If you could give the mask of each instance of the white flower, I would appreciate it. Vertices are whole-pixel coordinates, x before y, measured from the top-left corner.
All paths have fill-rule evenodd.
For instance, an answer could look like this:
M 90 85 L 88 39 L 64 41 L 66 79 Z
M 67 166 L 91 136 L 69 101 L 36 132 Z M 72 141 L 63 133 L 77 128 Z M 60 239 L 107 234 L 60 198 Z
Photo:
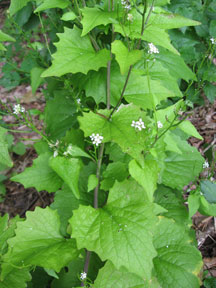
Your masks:
M 213 45 L 216 44 L 216 39 L 212 37 L 211 39 L 210 37 L 210 40 Z
M 209 168 L 209 164 L 208 161 L 204 161 L 206 162 L 203 164 L 203 169 L 208 168 Z
M 72 152 L 72 144 L 69 144 L 68 148 L 67 146 L 67 150 L 62 154 L 65 156 L 66 156 Z
M 58 156 L 58 152 L 59 151 L 55 150 L 53 156 L 54 158 Z
M 16 104 L 15 106 L 14 104 L 13 110 L 13 114 L 19 115 L 17 114 L 24 113 L 25 112 L 25 108 L 20 105 L 21 104 Z
M 59 144 L 59 140 L 56 140 L 56 143 L 51 143 L 53 142 L 48 143 L 49 147 L 52 148 L 57 147 Z
M 133 20 L 133 15 L 129 13 L 128 12 L 127 19 L 128 21 L 132 22 Z
M 153 43 L 150 43 L 148 44 L 149 48 L 148 53 L 151 54 L 155 54 L 159 53 L 159 51 Z
M 87 275 L 87 273 L 86 272 L 82 272 L 80 276 L 81 281 L 82 280 L 86 279 Z
M 91 140 L 93 144 L 95 144 L 97 147 L 101 142 L 102 144 L 103 136 L 101 136 L 98 134 L 94 135 L 96 134 L 94 132 L 90 137 Z
M 81 104 L 81 99 L 79 98 L 75 101 L 77 101 L 77 104 Z
M 122 0 L 121 3 L 124 9 L 128 10 L 128 12 L 131 8 L 130 2 L 127 0 L 123 1 L 125 0 Z
M 137 128 L 140 132 L 141 130 L 146 128 L 144 123 L 141 117 L 139 120 L 140 121 L 134 121 L 133 119 L 131 126 L 135 128 L 136 129 Z
M 158 129 L 163 128 L 163 124 L 159 121 L 157 121 L 157 127 L 160 128 Z

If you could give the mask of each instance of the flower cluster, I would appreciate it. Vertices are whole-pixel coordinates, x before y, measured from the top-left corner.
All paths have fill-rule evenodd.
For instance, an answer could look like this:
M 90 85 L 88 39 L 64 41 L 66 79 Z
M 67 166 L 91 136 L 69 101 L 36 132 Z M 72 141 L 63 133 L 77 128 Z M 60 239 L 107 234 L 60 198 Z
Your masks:
M 157 121 L 157 127 L 160 128 L 158 129 L 163 128 L 163 124 L 159 121 Z
M 17 114 L 24 113 L 25 112 L 25 108 L 20 105 L 21 104 L 16 104 L 15 106 L 14 104 L 13 110 L 13 114 L 19 115 Z
M 140 132 L 142 129 L 146 129 L 144 122 L 143 121 L 141 117 L 139 120 L 140 121 L 132 121 L 132 122 L 131 126 L 135 128 L 136 129 L 137 128 Z
M 213 45 L 215 45 L 216 43 L 216 38 L 213 38 L 213 36 L 210 40 Z
M 73 147 L 72 149 L 72 144 L 68 144 L 70 145 L 66 148 L 68 149 L 63 153 L 64 156 L 68 156 L 68 154 L 71 154 Z
M 155 54 L 159 53 L 159 51 L 155 45 L 152 43 L 150 43 L 148 44 L 149 48 L 148 53 L 151 54 Z
M 95 144 L 97 146 L 102 143 L 103 138 L 104 137 L 99 135 L 99 134 L 94 135 L 96 134 L 94 132 L 90 137 L 91 140 L 93 144 Z
M 82 280 L 86 279 L 87 275 L 87 273 L 86 272 L 82 272 L 80 276 L 81 281 Z
M 55 143 L 51 143 L 53 142 L 48 143 L 49 147 L 53 149 L 54 149 L 54 153 L 53 156 L 54 158 L 58 156 L 58 147 L 60 142 L 59 141 L 58 139 Z
M 131 6 L 129 1 L 127 0 L 121 0 L 121 3 L 125 10 L 126 9 L 127 11 L 131 10 Z
M 208 168 L 209 168 L 209 164 L 208 161 L 205 161 L 203 165 L 203 169 Z

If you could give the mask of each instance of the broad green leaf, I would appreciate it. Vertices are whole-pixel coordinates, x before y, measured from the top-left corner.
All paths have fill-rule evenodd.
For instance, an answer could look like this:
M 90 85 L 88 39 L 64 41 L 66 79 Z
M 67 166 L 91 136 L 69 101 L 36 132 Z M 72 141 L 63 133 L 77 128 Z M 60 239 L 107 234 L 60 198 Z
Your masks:
M 76 15 L 74 12 L 71 11 L 69 12 L 64 13 L 62 17 L 61 16 L 61 20 L 66 21 L 71 21 L 75 20 L 77 16 Z
M 203 215 L 212 216 L 216 216 L 216 204 L 211 204 L 207 201 L 205 197 L 200 195 L 200 203 L 199 212 Z
M 58 176 L 49 166 L 49 160 L 51 156 L 51 153 L 47 152 L 49 153 L 40 154 L 38 158 L 34 160 L 33 164 L 31 167 L 27 168 L 21 173 L 12 177 L 11 180 L 23 184 L 25 188 L 33 187 L 37 189 L 37 191 L 40 191 L 45 190 L 49 192 L 56 192 L 62 185 L 62 180 Z
M 176 188 L 181 190 L 183 187 L 195 179 L 203 169 L 202 166 L 204 162 L 203 158 L 197 150 L 197 149 L 191 146 L 185 141 L 180 139 L 180 137 L 176 135 L 174 139 L 175 139 L 178 144 L 178 148 L 181 150 L 182 154 L 178 154 L 174 152 L 167 152 L 166 155 L 167 155 L 164 161 L 164 169 L 162 175 L 162 180 L 163 184 L 172 188 Z
M 17 143 L 17 144 L 13 146 L 13 152 L 17 154 L 18 155 L 24 155 L 26 151 L 26 147 L 24 143 L 20 142 Z
M 128 72 L 130 66 L 135 64 L 137 62 L 142 58 L 143 52 L 139 50 L 135 50 L 129 51 L 127 47 L 123 44 L 123 42 L 119 40 L 116 40 L 112 43 L 111 48 L 112 46 L 111 50 L 114 55 L 115 53 L 116 59 L 120 67 L 121 74 L 123 75 Z
M 152 245 L 152 229 L 154 229 L 156 218 L 154 214 L 154 206 L 143 199 L 143 190 L 135 181 L 124 180 L 126 181 L 119 183 L 117 181 L 110 191 L 107 204 L 102 208 L 97 210 L 90 207 L 80 206 L 78 210 L 74 211 L 74 215 L 69 221 L 72 227 L 72 237 L 76 238 L 78 248 L 86 248 L 90 251 L 96 252 L 103 261 L 108 260 L 112 261 L 117 269 L 123 266 L 131 272 L 141 276 L 144 279 L 150 279 L 153 266 L 152 261 L 156 254 Z
M 194 194 L 189 195 L 188 200 L 189 216 L 190 219 L 198 210 L 200 206 L 200 195 L 196 193 Z
M 168 68 L 169 71 L 172 76 L 178 79 L 182 79 L 182 78 L 187 81 L 191 80 L 189 79 L 196 80 L 196 76 L 185 63 L 182 57 L 179 57 L 181 56 L 169 52 L 164 49 L 163 49 L 159 51 L 161 52 L 155 56 L 158 61 L 160 61 L 165 68 Z M 172 64 L 175 63 L 175 65 Z
M 202 80 L 211 82 L 215 82 L 216 80 L 216 72 L 215 65 L 212 63 L 211 65 L 205 66 L 204 67 L 203 79 Z
M 93 133 L 98 133 L 104 137 L 103 142 L 107 142 L 111 141 L 117 143 L 121 147 L 122 151 L 127 153 L 131 155 L 135 158 L 140 159 L 141 153 L 145 148 L 146 142 L 145 140 L 148 135 L 148 129 L 149 119 L 144 112 L 142 112 L 137 106 L 131 105 L 122 105 L 118 112 L 114 113 L 111 121 L 92 112 L 87 113 L 83 113 L 83 117 L 77 117 L 81 128 L 84 132 L 86 137 L 90 136 Z M 131 127 L 132 121 L 138 121 L 141 117 L 147 128 L 141 131 L 137 131 L 134 127 Z M 99 110 L 98 112 L 106 117 L 111 113 L 107 110 Z
M 46 105 L 45 112 L 46 133 L 54 139 L 59 138 L 64 135 L 66 131 L 74 126 L 76 122 L 76 106 L 74 100 L 66 96 L 68 94 L 67 91 L 61 93 L 57 91 L 54 98 L 49 100 Z
M 45 69 L 41 67 L 34 67 L 31 71 L 30 73 L 31 77 L 31 83 L 32 91 L 33 95 L 35 93 L 37 89 L 43 81 L 43 78 L 40 77 L 43 72 Z
M 5 33 L 0 30 L 0 42 L 8 41 L 9 42 L 15 42 L 16 40 L 12 37 L 9 35 Z
M 42 77 L 57 76 L 61 76 L 68 73 L 76 73 L 80 72 L 86 74 L 90 70 L 97 70 L 101 67 L 106 67 L 107 63 L 110 59 L 110 52 L 105 49 L 95 52 L 88 37 L 88 36 L 81 37 L 81 30 L 75 27 L 72 29 L 65 27 L 64 33 L 58 34 L 60 41 L 54 45 L 57 47 L 57 52 L 53 56 L 53 61 L 52 66 L 45 71 L 42 75 Z
M 162 6 L 168 4 L 170 4 L 170 0 L 156 0 L 155 2 L 155 6 Z
M 188 217 L 188 213 L 187 209 L 184 204 L 184 200 L 182 194 L 178 191 L 173 190 L 165 186 L 161 185 L 160 184 L 157 190 L 156 190 L 154 195 L 155 197 L 155 202 L 167 210 L 167 212 L 164 212 L 163 215 L 164 216 L 168 218 L 174 219 L 176 222 L 180 224 L 189 222 Z
M 204 86 L 204 90 L 205 94 L 211 103 L 215 103 L 214 102 L 216 98 L 216 86 L 212 84 L 207 82 L 208 83 Z
M 204 180 L 206 181 L 201 181 L 201 191 L 208 202 L 212 204 L 216 204 L 216 184 L 209 181 L 210 180 Z
M 96 186 L 97 188 L 98 183 L 98 179 L 95 174 L 91 174 L 88 179 L 88 192 L 94 189 L 95 189 Z
M 6 51 L 6 49 L 2 43 L 0 43 L 0 51 Z
M 86 7 L 82 10 L 83 17 L 81 22 L 83 26 L 82 36 L 84 36 L 93 29 L 97 26 L 101 25 L 105 25 L 104 26 L 110 23 L 112 23 L 117 16 L 117 12 L 113 11 L 110 12 L 102 10 L 101 8 L 96 7 L 92 8 Z
M 48 207 L 44 209 L 37 207 L 34 212 L 27 212 L 25 221 L 17 223 L 17 229 L 15 230 L 16 236 L 8 240 L 9 250 L 4 256 L 4 263 L 2 266 L 2 278 L 3 278 L 10 273 L 14 266 L 19 267 L 30 265 L 35 265 L 49 269 L 52 269 L 58 272 L 72 260 L 78 256 L 79 252 L 76 248 L 75 240 L 71 239 L 66 239 L 59 233 L 60 225 L 60 220 L 57 212 Z
M 149 78 L 151 77 L 145 76 L 141 76 L 134 73 L 133 72 L 129 79 L 129 83 L 128 84 L 125 92 L 124 97 L 129 103 L 133 102 L 132 103 L 142 108 L 147 109 L 147 108 L 152 109 L 157 105 L 163 100 L 165 100 L 169 97 L 174 97 L 176 96 L 175 92 L 171 91 L 161 85 L 161 83 L 157 80 L 153 80 Z
M 63 9 L 67 7 L 69 5 L 69 1 L 67 0 L 43 0 L 41 4 L 34 12 L 35 13 L 45 10 L 52 8 L 59 8 Z
M 129 175 L 127 167 L 127 164 L 117 161 L 116 162 L 108 164 L 105 171 L 103 173 L 103 179 L 100 184 L 100 188 L 106 191 L 109 190 L 114 184 L 116 179 L 119 183 L 120 182 L 127 178 Z
M 192 136 L 198 139 L 203 140 L 203 138 L 198 132 L 194 126 L 189 120 L 186 120 L 182 122 L 178 125 L 178 129 L 179 127 L 180 129 L 191 137 Z
M 154 265 L 155 275 L 161 287 L 172 288 L 183 288 L 188 287 L 199 288 L 200 286 L 199 280 L 198 276 L 203 264 L 201 255 L 197 248 L 196 248 L 190 244 L 191 240 L 189 236 L 187 231 L 184 226 L 177 225 L 174 221 L 162 217 L 156 225 L 156 230 L 154 237 L 154 245 L 158 253 L 157 257 L 153 259 Z
M 146 282 L 139 276 L 135 274 L 128 272 L 126 268 L 121 268 L 121 270 L 117 270 L 113 264 L 109 261 L 107 261 L 104 267 L 100 270 L 97 278 L 94 284 L 94 288 L 114 288 L 112 287 L 119 288 L 147 288 L 148 286 Z
M 12 268 L 14 269 L 3 279 L 5 280 L 0 281 L 0 288 L 25 288 L 27 287 L 27 283 L 25 282 L 29 282 L 31 279 L 31 275 L 28 269 L 24 268 L 25 269 L 16 269 Z
M 75 196 L 79 199 L 80 194 L 78 186 L 79 177 L 81 166 L 81 162 L 79 159 L 71 158 L 59 157 L 55 157 L 57 158 L 51 158 L 49 162 L 49 163 L 51 167 L 64 181 L 71 189 Z
M 2 127 L 0 127 L 0 164 L 2 164 L 6 166 L 11 167 L 13 166 L 13 164 L 9 155 L 8 150 L 8 144 L 6 140 L 6 134 L 7 130 Z
M 158 173 L 158 167 L 157 163 L 153 160 L 145 160 L 142 168 L 139 164 L 138 164 L 136 160 L 132 160 L 129 164 L 129 171 L 131 176 L 143 187 L 148 200 L 152 202 L 153 200 L 153 194 L 157 187 Z
M 166 149 L 166 151 L 170 151 L 180 154 L 182 154 L 182 152 L 178 146 L 178 142 L 177 144 L 175 137 L 175 134 L 171 133 L 173 132 L 168 131 L 167 132 L 163 137 L 164 143 L 166 143 L 165 151 Z
M 11 0 L 9 10 L 11 16 L 12 16 L 20 10 L 27 5 L 28 2 L 30 2 L 30 0 L 18 0 L 20 1 L 15 0 Z

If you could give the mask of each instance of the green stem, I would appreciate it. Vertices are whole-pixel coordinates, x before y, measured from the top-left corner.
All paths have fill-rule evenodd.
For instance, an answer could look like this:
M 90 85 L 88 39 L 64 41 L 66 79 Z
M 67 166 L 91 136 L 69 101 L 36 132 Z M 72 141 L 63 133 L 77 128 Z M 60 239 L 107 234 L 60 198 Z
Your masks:
M 41 25 L 42 29 L 42 33 L 43 33 L 45 39 L 46 47 L 49 53 L 51 58 L 52 58 L 52 55 L 50 50 L 48 41 L 45 29 L 44 28 L 43 22 L 41 16 L 40 17 L 40 13 L 39 11 L 38 15 Z

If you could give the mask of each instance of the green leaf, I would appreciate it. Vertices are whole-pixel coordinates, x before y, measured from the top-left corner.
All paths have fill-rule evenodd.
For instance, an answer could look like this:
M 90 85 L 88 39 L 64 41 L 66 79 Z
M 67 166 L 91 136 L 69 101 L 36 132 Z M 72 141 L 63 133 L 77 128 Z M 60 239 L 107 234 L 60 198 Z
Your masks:
M 199 212 L 203 215 L 212 216 L 216 216 L 216 204 L 211 204 L 207 201 L 205 197 L 200 195 L 200 203 Z
M 206 181 L 201 181 L 201 187 L 200 185 L 201 191 L 208 202 L 212 204 L 216 204 L 216 184 L 209 181 L 210 180 L 204 180 Z
M 30 2 L 30 0 L 18 0 L 20 1 L 15 0 L 11 0 L 9 10 L 11 16 L 12 16 L 20 10 L 27 5 L 28 2 Z
M 21 143 L 23 142 L 18 142 L 13 148 L 13 152 L 17 154 L 18 155 L 24 155 L 26 151 L 26 147 L 25 144 Z
M 167 210 L 167 212 L 164 212 L 163 215 L 164 216 L 168 218 L 174 219 L 176 222 L 180 224 L 189 222 L 188 217 L 188 212 L 186 206 L 185 208 L 183 197 L 181 193 L 177 191 L 171 189 L 165 186 L 161 185 L 160 184 L 157 190 L 156 190 L 154 195 L 155 197 L 155 202 Z
M 41 67 L 34 67 L 31 71 L 30 73 L 31 77 L 31 82 L 32 92 L 34 95 L 37 89 L 43 81 L 44 80 L 40 77 L 43 72 L 45 69 Z
M 121 73 L 123 75 L 127 73 L 129 69 L 130 66 L 135 64 L 136 63 L 142 58 L 143 52 L 139 50 L 135 50 L 129 51 L 127 47 L 126 48 L 122 41 L 118 40 L 116 40 L 112 43 L 111 48 L 112 53 L 116 55 L 116 59 L 120 67 Z
M 95 189 L 96 186 L 97 188 L 98 183 L 98 179 L 95 174 L 91 174 L 88 179 L 88 192 L 94 189 Z
M 5 42 L 3 41 L 11 42 L 15 42 L 16 40 L 12 37 L 9 35 L 5 33 L 0 30 L 0 42 Z
M 104 267 L 100 270 L 97 278 L 94 284 L 94 288 L 114 288 L 112 287 L 119 288 L 123 288 L 121 287 L 128 288 L 147 288 L 148 286 L 146 282 L 139 276 L 135 274 L 128 272 L 125 268 L 121 268 L 121 270 L 117 270 L 113 264 L 109 261 L 107 261 Z
M 134 181 L 126 181 L 119 183 L 117 181 L 110 191 L 107 204 L 103 208 L 95 210 L 91 207 L 80 206 L 69 221 L 72 227 L 72 237 L 75 237 L 79 248 L 86 248 L 90 251 L 95 251 L 102 260 L 111 260 L 117 269 L 123 266 L 127 268 L 130 272 L 135 273 L 146 279 L 150 279 L 152 267 L 152 260 L 156 255 L 152 243 L 152 239 L 151 230 L 155 227 L 156 218 L 153 212 L 154 208 L 153 204 L 144 201 L 142 188 Z
M 134 130 L 136 129 L 131 126 L 132 121 L 138 121 L 140 117 L 144 122 L 147 128 L 149 121 L 149 119 L 144 112 L 143 112 L 137 107 L 131 104 L 129 105 L 122 105 L 118 112 L 114 113 L 112 117 L 112 122 L 105 118 L 92 112 L 87 113 L 83 113 L 83 117 L 77 117 L 80 124 L 80 128 L 84 131 L 86 137 L 90 136 L 93 133 L 98 133 L 104 137 L 103 142 L 107 142 L 111 141 L 117 143 L 121 147 L 122 151 L 127 153 L 131 155 L 139 160 L 141 156 L 141 152 L 145 149 L 146 142 L 145 140 L 148 135 L 148 128 L 141 131 Z M 105 110 L 99 110 L 98 112 L 102 115 L 108 117 L 111 111 Z
M 45 112 L 46 133 L 54 139 L 59 138 L 64 135 L 67 130 L 73 127 L 76 122 L 76 106 L 74 100 L 65 96 L 69 93 L 66 92 L 68 91 L 62 92 L 64 93 L 57 92 L 54 98 L 49 100 L 46 105 Z
M 208 82 L 207 83 L 204 87 L 204 90 L 205 94 L 211 103 L 214 103 L 214 101 L 216 98 L 216 86 Z
M 176 135 L 174 138 L 178 144 L 178 148 L 181 150 L 182 154 L 178 154 L 174 152 L 167 152 L 164 161 L 164 169 L 162 175 L 162 180 L 163 184 L 172 188 L 176 188 L 181 190 L 183 187 L 195 179 L 203 169 L 202 166 L 204 162 L 203 158 L 197 150 L 197 149 L 191 146 L 185 141 L 180 139 L 180 137 Z
M 105 25 L 104 26 L 110 23 L 113 23 L 114 19 L 117 17 L 117 12 L 113 11 L 109 12 L 105 11 L 100 8 L 96 7 L 92 8 L 85 7 L 85 8 L 81 10 L 83 15 L 82 21 L 81 22 L 83 26 L 82 36 L 84 36 L 97 26 L 101 25 Z
M 123 266 L 129 270 L 147 279 L 150 279 L 152 266 L 152 260 L 156 255 L 152 243 L 151 231 L 155 224 L 156 219 L 154 215 L 152 204 L 143 200 L 142 189 L 136 182 L 127 180 L 121 183 L 116 182 L 110 191 L 107 204 L 101 209 L 96 210 L 91 207 L 87 207 L 81 206 L 74 214 L 70 221 L 72 228 L 72 237 L 75 237 L 79 248 L 86 248 L 91 251 L 95 251 L 103 261 L 108 259 L 111 260 L 117 269 Z M 142 261 L 139 259 L 142 254 Z M 134 236 L 139 234 L 139 237 Z
M 189 79 L 196 80 L 196 76 L 189 68 L 185 63 L 181 56 L 171 53 L 170 52 L 165 50 L 166 49 L 160 49 L 160 53 L 155 56 L 157 60 L 161 62 L 164 67 L 167 68 L 172 76 L 178 79 L 182 79 L 182 78 L 187 81 L 191 80 Z M 172 64 L 175 63 L 175 65 Z
M 80 72 L 86 74 L 90 70 L 97 70 L 101 67 L 106 67 L 107 63 L 110 59 L 110 52 L 105 49 L 95 52 L 88 37 L 88 36 L 81 37 L 81 30 L 77 28 L 70 29 L 66 27 L 64 33 L 58 34 L 60 41 L 56 43 L 57 51 L 53 56 L 53 62 L 52 66 L 45 71 L 42 75 L 42 77 L 57 76 L 61 76 L 68 73 L 76 73 Z
M 34 12 L 35 13 L 45 10 L 52 8 L 59 8 L 63 9 L 65 8 L 69 5 L 69 1 L 67 0 L 43 0 L 42 3 Z
M 75 20 L 77 16 L 76 15 L 74 12 L 71 11 L 69 12 L 64 13 L 62 17 L 61 16 L 61 20 L 66 21 L 71 21 Z
M 51 156 L 52 155 L 48 151 L 48 153 L 41 154 L 38 158 L 34 160 L 32 167 L 28 168 L 27 168 L 21 173 L 11 178 L 12 181 L 15 181 L 20 183 L 24 185 L 25 188 L 33 187 L 37 189 L 37 191 L 40 191 L 45 190 L 49 192 L 56 192 L 62 185 L 62 181 L 58 176 L 49 166 L 49 160 Z
M 195 247 L 190 244 L 191 240 L 189 236 L 187 231 L 184 226 L 177 225 L 174 221 L 162 217 L 156 225 L 156 230 L 154 237 L 154 245 L 158 253 L 157 257 L 153 260 L 154 264 L 155 274 L 159 283 L 161 287 L 172 288 L 181 288 L 190 287 L 199 288 L 200 286 L 199 280 L 198 276 L 203 265 L 202 260 L 201 254 Z
M 209 65 L 211 66 L 207 66 L 205 67 L 204 65 L 204 69 L 205 69 L 203 74 L 203 78 L 202 80 L 211 82 L 215 82 L 216 80 L 216 72 L 215 65 L 213 64 Z
M 13 269 L 4 279 L 3 281 L 0 281 L 0 288 L 26 288 L 27 286 L 26 282 L 29 282 L 31 279 L 31 275 L 28 269 Z
M 143 187 L 148 200 L 152 202 L 153 200 L 153 194 L 157 187 L 158 173 L 158 166 L 155 160 L 145 160 L 145 161 L 142 168 L 140 165 L 135 161 L 137 160 L 132 160 L 129 164 L 129 171 L 131 176 Z
M 2 127 L 0 127 L 0 164 L 2 164 L 6 166 L 11 167 L 13 166 L 13 164 L 9 155 L 8 150 L 8 144 L 6 140 L 6 134 L 7 130 Z
M 178 129 L 179 127 L 180 129 L 191 137 L 192 136 L 198 139 L 203 140 L 203 138 L 198 132 L 194 126 L 189 120 L 186 120 L 182 122 L 178 125 Z
M 211 20 L 209 30 L 211 36 L 216 38 L 216 20 Z
M 1 42 L 0 45 L 0 51 L 6 51 L 7 50 Z
M 70 145 L 68 149 L 67 150 L 68 155 L 71 155 L 73 157 L 83 157 L 87 158 L 92 159 L 90 155 L 85 152 L 80 148 L 79 147 L 74 145 Z
M 15 230 L 16 236 L 8 240 L 9 250 L 4 256 L 4 263 L 2 266 L 2 278 L 3 278 L 10 273 L 14 265 L 18 266 L 35 265 L 49 269 L 52 269 L 58 272 L 72 260 L 78 256 L 79 252 L 76 248 L 75 240 L 71 239 L 66 239 L 59 233 L 60 223 L 58 212 L 47 207 L 44 209 L 37 207 L 34 212 L 27 212 L 26 221 L 17 223 L 17 229 Z
M 189 195 L 188 200 L 189 216 L 190 219 L 198 210 L 200 206 L 200 195 L 195 193 L 196 194 L 193 194 Z
M 71 189 L 75 196 L 79 199 L 80 194 L 78 186 L 79 177 L 81 166 L 81 162 L 79 159 L 71 158 L 59 157 L 55 157 L 57 158 L 51 158 L 49 163 L 52 168 L 64 181 Z
M 161 101 L 166 99 L 169 97 L 175 97 L 176 93 L 172 91 L 169 91 L 167 88 L 163 87 L 159 81 L 150 79 L 150 77 L 146 76 L 141 76 L 134 73 L 132 73 L 129 80 L 124 96 L 124 97 L 129 103 L 133 102 L 132 103 L 142 108 L 147 109 L 153 109 L 156 105 L 160 104 Z

